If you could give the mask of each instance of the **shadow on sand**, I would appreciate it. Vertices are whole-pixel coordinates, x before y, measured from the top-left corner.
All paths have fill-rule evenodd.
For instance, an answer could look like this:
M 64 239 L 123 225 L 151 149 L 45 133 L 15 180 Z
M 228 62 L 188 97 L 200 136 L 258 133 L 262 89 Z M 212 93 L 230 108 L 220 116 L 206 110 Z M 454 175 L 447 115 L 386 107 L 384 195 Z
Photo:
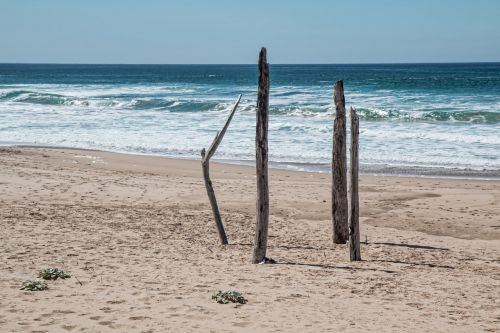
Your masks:
M 373 259 L 368 261 L 375 262 L 381 262 L 390 263 L 401 264 L 410 265 L 421 266 L 425 266 L 433 268 L 440 268 L 451 269 L 455 269 L 454 267 L 446 265 L 440 265 L 429 263 L 422 263 L 408 262 L 397 260 L 387 260 Z
M 313 264 L 294 262 L 280 261 L 275 264 L 278 265 L 287 265 L 302 266 L 319 268 L 328 269 L 338 269 L 354 271 L 375 271 L 389 273 L 393 274 L 394 273 L 398 273 L 397 271 L 391 270 L 382 269 L 370 268 L 361 267 L 343 266 L 326 265 L 320 264 Z
M 374 242 L 370 244 L 383 245 L 399 247 L 403 247 L 410 248 L 419 249 L 436 250 L 449 251 L 449 249 L 447 248 L 442 248 L 430 246 L 422 245 L 409 244 L 399 243 L 379 242 Z

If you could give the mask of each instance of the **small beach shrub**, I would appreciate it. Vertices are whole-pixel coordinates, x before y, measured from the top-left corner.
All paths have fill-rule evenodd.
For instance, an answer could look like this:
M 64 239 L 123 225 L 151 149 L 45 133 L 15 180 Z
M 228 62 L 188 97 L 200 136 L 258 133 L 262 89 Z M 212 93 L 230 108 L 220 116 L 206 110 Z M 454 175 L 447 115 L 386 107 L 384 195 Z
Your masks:
M 231 302 L 233 303 L 246 304 L 248 300 L 244 298 L 242 294 L 240 292 L 236 291 L 222 291 L 220 290 L 212 296 L 212 299 L 216 300 L 217 303 L 223 304 L 227 304 Z
M 40 271 L 38 275 L 38 277 L 42 278 L 46 280 L 56 280 L 59 278 L 63 279 L 70 278 L 71 276 L 63 270 L 56 268 L 47 268 L 45 269 Z
M 43 281 L 39 280 L 28 280 L 22 283 L 22 285 L 21 290 L 32 291 L 41 291 L 46 290 L 48 289 L 48 285 Z

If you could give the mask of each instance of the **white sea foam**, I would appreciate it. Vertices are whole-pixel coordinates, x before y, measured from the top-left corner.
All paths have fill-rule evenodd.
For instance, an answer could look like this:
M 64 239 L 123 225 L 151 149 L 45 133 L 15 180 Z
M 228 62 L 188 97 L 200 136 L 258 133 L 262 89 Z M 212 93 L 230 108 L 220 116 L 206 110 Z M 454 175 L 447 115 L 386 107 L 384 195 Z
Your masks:
M 242 86 L 235 88 L 199 85 L 78 85 L 24 84 L 0 86 L 0 142 L 34 143 L 111 150 L 116 151 L 198 158 L 200 150 L 211 142 L 217 130 L 221 128 L 238 93 L 244 92 L 240 107 L 215 158 L 233 160 L 252 160 L 254 153 L 254 138 L 256 90 L 254 86 Z M 346 93 L 347 107 L 356 106 L 361 117 L 361 162 L 367 164 L 433 166 L 484 169 L 500 169 L 500 124 L 495 122 L 495 112 L 500 111 L 500 102 L 478 103 L 468 96 L 451 97 L 393 90 L 365 92 L 355 90 Z M 279 86 L 271 88 L 269 135 L 270 159 L 275 162 L 317 164 L 328 164 L 331 158 L 332 132 L 334 109 L 332 104 L 331 87 L 326 86 Z M 475 111 L 464 119 L 463 112 Z

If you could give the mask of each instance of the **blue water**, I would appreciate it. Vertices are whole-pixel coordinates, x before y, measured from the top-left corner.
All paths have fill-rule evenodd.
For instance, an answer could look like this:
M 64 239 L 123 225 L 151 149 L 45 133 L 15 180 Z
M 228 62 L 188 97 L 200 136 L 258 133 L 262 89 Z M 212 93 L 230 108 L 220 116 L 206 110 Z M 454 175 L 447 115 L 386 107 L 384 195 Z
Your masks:
M 335 80 L 344 79 L 347 107 L 355 106 L 361 118 L 360 155 L 363 170 L 403 170 L 411 168 L 417 173 L 427 168 L 500 171 L 500 63 L 478 64 L 327 65 L 271 65 L 270 126 L 269 140 L 270 160 L 278 165 L 306 169 L 326 167 L 330 161 L 333 117 L 332 89 Z M 253 65 L 52 65 L 0 64 L 0 144 L 33 144 L 100 149 L 113 151 L 193 158 L 198 158 L 200 149 L 208 146 L 225 121 L 228 111 L 238 94 L 243 93 L 242 103 L 215 157 L 219 159 L 250 162 L 254 157 L 255 107 L 257 84 L 257 67 Z

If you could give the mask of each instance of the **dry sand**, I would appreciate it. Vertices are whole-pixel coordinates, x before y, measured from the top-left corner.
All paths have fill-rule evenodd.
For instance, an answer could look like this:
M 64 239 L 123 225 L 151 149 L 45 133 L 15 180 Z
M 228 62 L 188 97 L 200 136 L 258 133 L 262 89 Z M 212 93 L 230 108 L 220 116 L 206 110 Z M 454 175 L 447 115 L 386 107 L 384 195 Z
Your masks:
M 250 264 L 254 229 L 255 185 L 253 168 L 212 163 L 212 176 L 230 243 L 227 247 L 219 245 L 198 162 L 154 157 L 126 155 L 93 151 L 34 148 L 2 148 L 0 152 L 0 332 L 364 332 L 499 332 L 500 326 L 500 181 L 424 179 L 393 177 L 361 177 L 361 208 L 362 262 L 349 263 L 347 247 L 332 244 L 330 214 L 330 175 L 271 170 L 271 211 L 268 255 L 280 262 L 274 266 Z M 36 277 L 38 270 L 54 266 L 70 271 L 71 279 L 50 282 L 48 291 L 28 292 L 19 290 L 22 281 Z M 220 305 L 210 299 L 217 289 L 237 289 L 250 300 L 244 305 Z

